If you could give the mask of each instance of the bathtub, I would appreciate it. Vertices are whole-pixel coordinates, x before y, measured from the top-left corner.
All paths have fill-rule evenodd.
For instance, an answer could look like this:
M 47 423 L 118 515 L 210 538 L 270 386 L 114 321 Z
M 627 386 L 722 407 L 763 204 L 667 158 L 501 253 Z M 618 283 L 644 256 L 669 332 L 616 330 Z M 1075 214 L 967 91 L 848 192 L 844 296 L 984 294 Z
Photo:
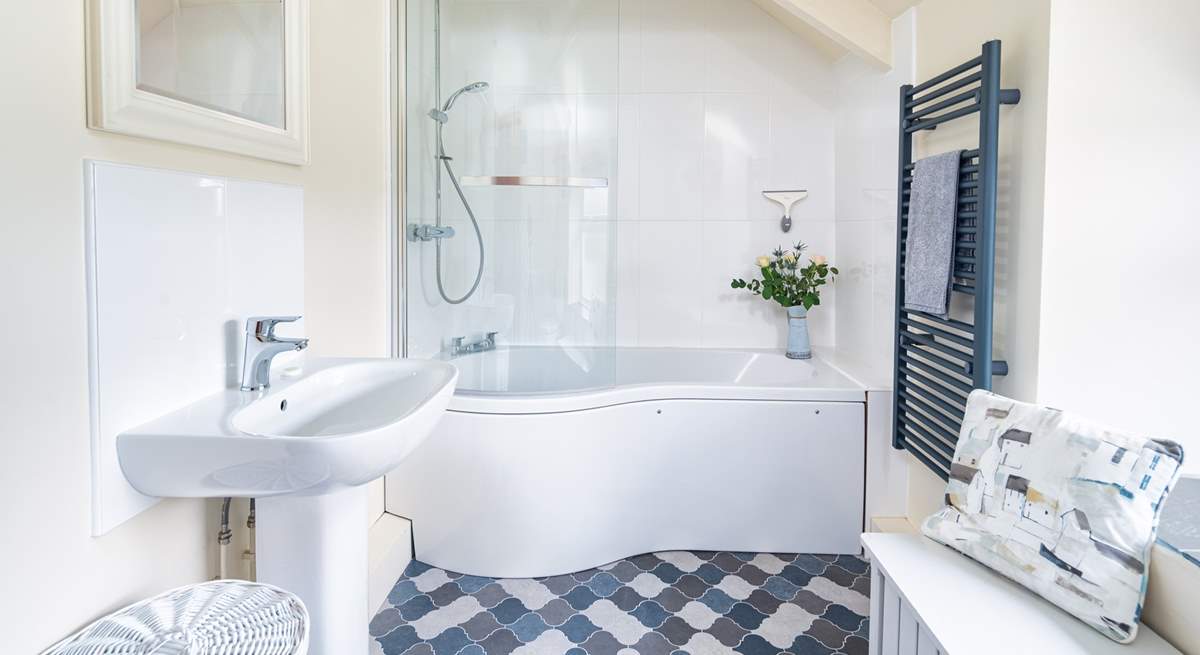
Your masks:
M 411 519 L 416 558 L 429 564 L 461 573 L 493 577 L 535 577 L 571 573 L 640 553 L 669 550 L 724 550 L 754 552 L 857 553 L 864 516 L 865 388 L 820 358 L 799 362 L 774 352 L 692 349 L 514 347 L 456 358 L 460 384 L 437 430 L 386 478 L 387 511 Z

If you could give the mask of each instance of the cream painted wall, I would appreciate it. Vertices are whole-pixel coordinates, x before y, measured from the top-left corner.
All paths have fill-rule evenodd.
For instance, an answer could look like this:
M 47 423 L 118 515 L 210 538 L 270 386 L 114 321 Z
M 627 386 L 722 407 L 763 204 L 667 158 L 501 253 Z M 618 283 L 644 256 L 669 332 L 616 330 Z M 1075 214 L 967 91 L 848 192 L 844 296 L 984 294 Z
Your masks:
M 1043 0 L 926 0 L 917 9 L 917 82 L 922 81 L 980 53 L 982 42 L 993 39 L 1002 40 L 1001 87 L 1022 89 L 1020 105 L 1001 108 L 997 224 L 995 357 L 1009 361 L 1010 375 L 994 378 L 996 392 L 1020 398 L 1036 398 L 1038 353 L 1037 332 L 1040 293 L 1047 70 L 1047 54 L 1049 39 L 1049 4 Z M 972 118 L 942 125 L 935 131 L 921 132 L 914 147 L 918 158 L 958 147 L 978 147 L 978 121 Z
M 1196 121 L 1200 97 L 1200 4 L 1192 0 L 1094 2 L 1062 0 L 1052 8 L 1046 185 L 1046 208 L 1038 398 L 1043 403 L 1072 410 L 1116 427 L 1178 440 L 1189 452 L 1183 470 L 1200 475 L 1200 431 L 1196 430 L 1194 380 L 1200 365 L 1200 296 L 1196 257 L 1200 228 L 1194 194 L 1200 174 L 1200 122 Z M 1145 118 L 1131 124 L 1129 117 L 1136 114 Z M 1102 84 L 1094 72 L 1104 71 Z
M 1200 47 L 1194 36 L 1200 25 L 1200 6 L 1190 0 L 1096 2 L 1069 0 L 993 3 L 980 0 L 926 0 L 918 8 L 918 80 L 929 76 L 970 55 L 981 40 L 997 37 L 1004 41 L 1004 85 L 1022 87 L 1023 98 L 1016 110 L 1002 110 L 997 348 L 1014 369 L 1009 378 L 997 378 L 997 392 L 1067 409 L 1122 428 L 1174 438 L 1197 450 L 1200 446 L 1190 415 L 1190 379 L 1200 362 L 1194 327 L 1200 320 L 1192 253 L 1200 235 L 1188 194 L 1200 171 L 1195 155 L 1200 143 L 1194 108 L 1200 103 Z M 1195 607 L 1200 570 L 1162 548 L 1155 549 L 1144 622 L 1184 652 L 1200 652 L 1200 633 L 1188 619 L 1187 608 Z M 921 465 L 910 461 L 907 517 L 914 525 L 941 506 L 945 484 Z M 924 154 L 940 150 L 956 136 L 943 128 L 922 144 Z M 1145 114 L 1152 97 L 1153 119 L 1128 126 L 1129 116 Z M 1113 347 L 1109 334 L 1119 334 L 1127 347 Z M 1124 306 L 1130 310 L 1111 316 L 1098 313 Z M 967 36 L 961 28 L 968 25 L 986 26 Z M 1200 472 L 1195 456 L 1184 468 Z
M 783 23 L 810 40 L 829 41 L 836 47 L 845 49 L 879 69 L 887 69 L 893 65 L 892 28 L 891 17 L 874 3 L 867 0 L 753 0 L 760 6 Z
M 1040 294 L 1047 68 L 1050 10 L 1045 0 L 926 0 L 917 6 L 916 81 L 924 80 L 979 54 L 983 42 L 996 38 L 1002 40 L 1002 87 L 1022 89 L 1022 100 L 1018 106 L 1001 109 L 997 230 L 997 255 L 995 347 L 997 358 L 1009 361 L 1010 375 L 995 378 L 995 391 L 1021 399 L 1036 399 Z M 941 506 L 944 483 L 922 465 L 910 458 L 908 516 L 915 524 Z M 916 158 L 960 147 L 977 147 L 978 123 L 973 118 L 942 125 L 935 131 L 921 134 L 915 145 Z
M 213 536 L 204 502 L 167 500 L 101 538 L 90 537 L 86 319 L 84 275 L 83 158 L 92 158 L 303 185 L 305 193 L 307 325 L 315 354 L 387 355 L 386 242 L 387 145 L 385 0 L 355 4 L 354 12 L 331 0 L 311 0 L 312 165 L 291 167 L 194 148 L 87 131 L 84 110 L 84 2 L 9 3 L 0 48 L 0 118 L 8 126 L 0 166 L 0 301 L 5 310 L 0 326 L 0 444 L 0 493 L 5 497 L 0 558 L 6 565 L 0 597 L 0 628 L 5 653 L 36 652 L 105 611 L 173 586 L 199 581 L 211 575 L 208 546 Z
M 1051 12 L 1043 276 L 1038 401 L 1067 409 L 1116 427 L 1178 440 L 1186 448 L 1185 473 L 1200 474 L 1200 437 L 1194 417 L 1194 375 L 1200 367 L 1200 298 L 1195 252 L 1200 236 L 1192 190 L 1200 176 L 1200 125 L 1195 118 L 1200 99 L 1200 5 L 1193 0 L 1093 2 L 1085 0 L 1055 0 Z M 1165 549 L 1155 548 L 1144 621 L 1184 652 L 1200 653 L 1200 632 L 1194 624 L 1194 609 L 1200 598 L 1200 569 Z M 1114 326 L 1125 344 L 1114 343 L 1106 326 Z M 1130 126 L 1129 116 L 1144 115 L 1149 119 Z

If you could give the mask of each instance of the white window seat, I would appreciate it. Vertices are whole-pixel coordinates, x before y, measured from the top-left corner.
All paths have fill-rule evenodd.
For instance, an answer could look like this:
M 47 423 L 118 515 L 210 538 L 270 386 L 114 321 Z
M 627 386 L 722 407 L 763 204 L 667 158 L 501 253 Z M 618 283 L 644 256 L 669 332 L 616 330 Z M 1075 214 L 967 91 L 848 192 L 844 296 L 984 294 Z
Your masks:
M 870 655 L 1032 655 L 1040 653 L 1059 655 L 1165 655 L 1180 652 L 1143 624 L 1134 643 L 1124 645 L 1113 642 L 1078 620 L 1024 588 L 947 547 L 919 535 L 870 533 L 862 535 L 862 542 L 872 565 L 870 636 Z

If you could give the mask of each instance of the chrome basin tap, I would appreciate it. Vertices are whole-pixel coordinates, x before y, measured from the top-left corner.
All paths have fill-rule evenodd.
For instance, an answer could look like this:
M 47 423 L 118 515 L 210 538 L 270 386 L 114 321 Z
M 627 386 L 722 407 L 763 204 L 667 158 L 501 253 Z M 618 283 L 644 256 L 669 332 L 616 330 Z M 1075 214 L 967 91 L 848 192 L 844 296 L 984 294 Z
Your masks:
M 456 357 L 462 355 L 482 352 L 495 349 L 497 332 L 488 332 L 484 338 L 470 343 L 464 343 L 464 337 L 456 337 L 451 340 L 451 345 L 449 349 L 449 353 L 450 357 Z
M 274 356 L 282 352 L 304 350 L 308 344 L 308 338 L 291 338 L 277 337 L 274 333 L 275 325 L 299 320 L 301 316 L 284 316 L 282 317 L 252 317 L 247 319 L 244 357 L 241 386 L 241 391 L 255 391 L 268 388 L 271 363 Z

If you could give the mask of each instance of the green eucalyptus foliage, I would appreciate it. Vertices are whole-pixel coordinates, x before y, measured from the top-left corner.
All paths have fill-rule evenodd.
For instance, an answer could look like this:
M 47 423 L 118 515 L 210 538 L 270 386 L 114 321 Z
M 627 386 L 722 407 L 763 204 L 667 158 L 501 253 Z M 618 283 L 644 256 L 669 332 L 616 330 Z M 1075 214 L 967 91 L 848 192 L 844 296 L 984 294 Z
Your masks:
M 810 259 L 808 264 L 800 267 L 800 256 L 807 247 L 804 243 L 796 243 L 792 250 L 786 251 L 781 248 L 776 248 L 766 265 L 760 268 L 761 278 L 748 281 L 738 278 L 731 280 L 731 287 L 735 289 L 746 289 L 768 301 L 773 301 L 785 308 L 800 305 L 804 306 L 806 310 L 820 304 L 820 287 L 832 281 L 839 271 L 825 262 L 818 263 Z

